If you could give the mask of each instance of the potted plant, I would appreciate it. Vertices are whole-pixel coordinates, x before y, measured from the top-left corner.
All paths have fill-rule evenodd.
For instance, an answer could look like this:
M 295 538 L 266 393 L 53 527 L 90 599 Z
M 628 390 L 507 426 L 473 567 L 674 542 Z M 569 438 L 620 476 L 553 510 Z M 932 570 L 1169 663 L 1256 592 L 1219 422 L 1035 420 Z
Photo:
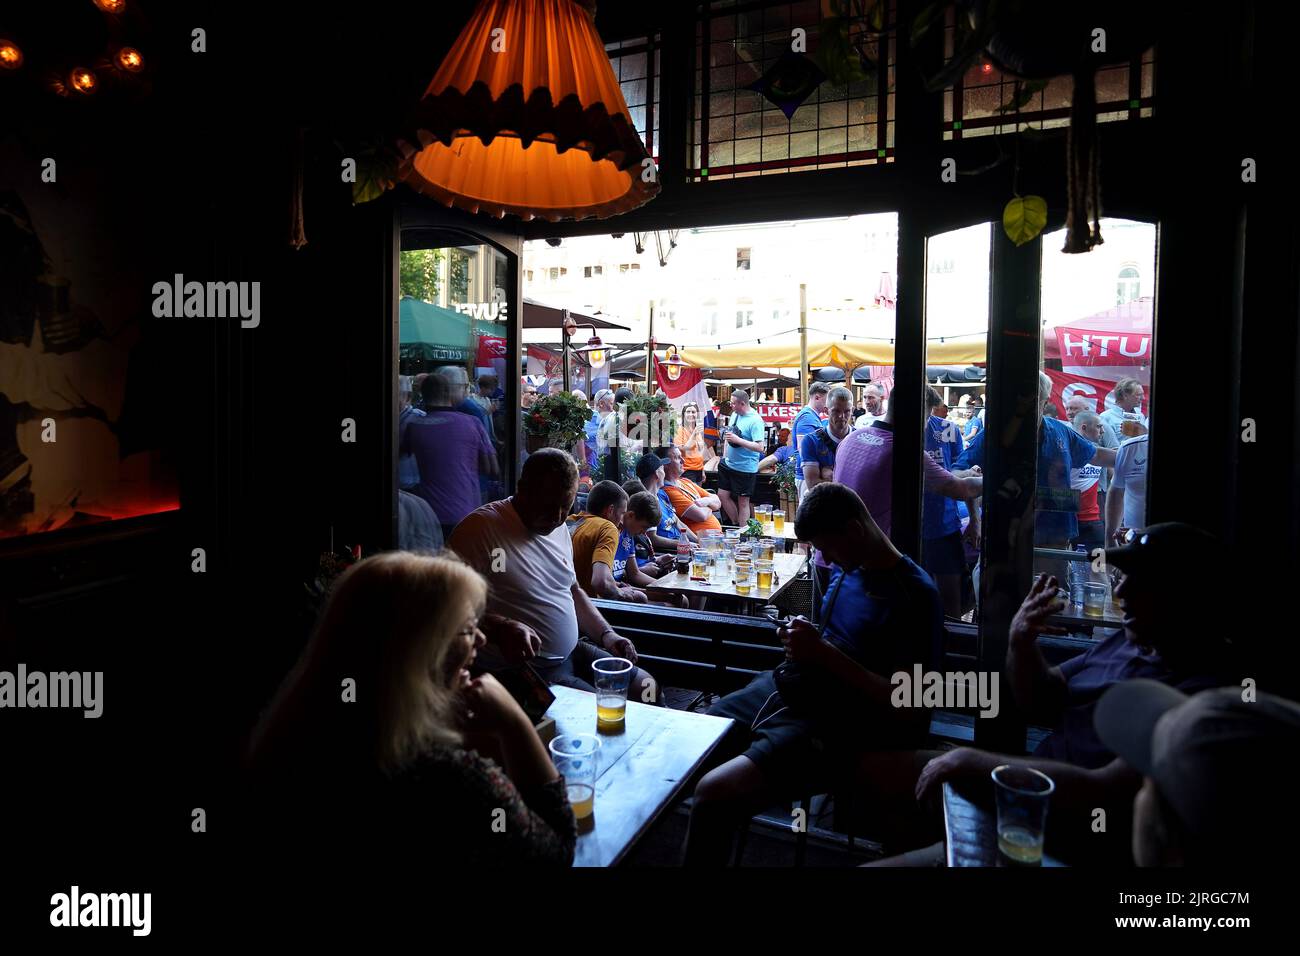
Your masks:
M 538 399 L 524 415 L 523 423 L 526 434 L 528 451 L 533 452 L 545 447 L 557 447 L 573 453 L 577 443 L 585 438 L 587 424 L 592 414 L 586 402 L 569 392 L 561 392 Z M 577 461 L 586 456 L 576 456 Z
M 796 469 L 794 457 L 790 456 L 777 467 L 774 480 L 777 487 L 781 506 L 788 520 L 793 522 L 798 504 L 798 498 Z

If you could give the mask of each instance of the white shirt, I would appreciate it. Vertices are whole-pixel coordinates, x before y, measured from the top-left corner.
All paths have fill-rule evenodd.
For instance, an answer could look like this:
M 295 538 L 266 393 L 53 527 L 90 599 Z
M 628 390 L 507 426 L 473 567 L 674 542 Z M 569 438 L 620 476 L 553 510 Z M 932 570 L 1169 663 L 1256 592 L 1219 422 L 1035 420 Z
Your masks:
M 1145 527 L 1145 498 L 1147 482 L 1148 436 L 1144 435 L 1125 440 L 1120 446 L 1117 454 L 1112 487 L 1124 490 L 1123 523 L 1125 527 L 1139 529 Z
M 858 429 L 870 427 L 879 418 L 884 416 L 874 416 L 867 412 L 857 418 L 854 423 L 854 428 Z
M 523 524 L 511 499 L 489 502 L 462 519 L 447 545 L 485 578 L 489 588 L 487 610 L 531 626 L 541 637 L 543 654 L 569 656 L 580 637 L 571 587 L 576 585 L 570 533 L 563 524 L 545 536 L 532 533 Z

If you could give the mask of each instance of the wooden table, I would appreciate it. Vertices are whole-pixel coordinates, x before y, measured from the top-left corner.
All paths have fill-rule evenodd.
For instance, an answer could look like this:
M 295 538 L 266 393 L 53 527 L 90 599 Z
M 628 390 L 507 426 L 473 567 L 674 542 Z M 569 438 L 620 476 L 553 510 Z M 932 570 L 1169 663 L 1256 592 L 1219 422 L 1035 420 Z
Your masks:
M 733 582 L 725 585 L 708 582 L 691 580 L 689 573 L 671 572 L 656 580 L 651 587 L 673 592 L 733 598 L 743 601 L 759 602 L 763 604 L 771 603 L 793 580 L 807 558 L 803 555 L 775 552 L 773 561 L 778 580 L 775 587 L 765 592 L 753 587 L 748 594 L 738 594 Z
M 996 867 L 1006 865 L 998 848 L 996 808 L 992 780 L 945 781 L 942 786 L 946 853 L 948 867 Z M 1059 867 L 1064 865 L 1044 852 L 1042 862 L 1044 867 Z
M 701 765 L 734 723 L 730 720 L 629 701 L 623 734 L 602 735 L 595 800 L 595 827 L 578 838 L 574 866 L 614 866 L 622 860 L 662 812 L 674 803 Z M 596 701 L 593 693 L 560 686 L 550 687 L 556 698 L 546 715 L 555 719 L 557 734 L 596 733 Z

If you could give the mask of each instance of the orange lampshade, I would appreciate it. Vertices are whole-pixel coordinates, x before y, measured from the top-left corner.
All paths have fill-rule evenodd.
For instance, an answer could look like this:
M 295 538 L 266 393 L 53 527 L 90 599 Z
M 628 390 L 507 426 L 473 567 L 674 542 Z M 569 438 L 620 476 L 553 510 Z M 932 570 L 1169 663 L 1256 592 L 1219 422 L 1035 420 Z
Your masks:
M 413 118 L 409 134 L 398 142 L 404 154 L 399 176 L 409 186 L 444 203 L 474 212 L 553 220 L 612 216 L 638 207 L 657 195 L 660 187 L 643 142 L 632 123 L 617 80 L 594 24 L 594 6 L 575 0 L 482 0 L 434 77 Z

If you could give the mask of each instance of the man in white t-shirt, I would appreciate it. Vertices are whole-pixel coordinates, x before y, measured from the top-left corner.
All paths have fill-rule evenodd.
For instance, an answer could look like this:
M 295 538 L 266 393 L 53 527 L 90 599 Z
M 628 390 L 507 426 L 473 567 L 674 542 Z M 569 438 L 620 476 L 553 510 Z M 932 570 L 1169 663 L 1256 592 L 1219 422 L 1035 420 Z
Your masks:
M 1106 523 L 1106 540 L 1111 541 L 1118 527 L 1140 529 L 1146 526 L 1145 499 L 1147 476 L 1148 436 L 1144 435 L 1123 441 L 1117 453 L 1113 479 L 1105 501 Z
M 486 578 L 488 586 L 488 606 L 480 625 L 489 642 L 477 655 L 486 670 L 502 669 L 527 660 L 547 682 L 593 691 L 591 665 L 597 659 L 616 656 L 637 662 L 635 645 L 612 628 L 578 584 L 573 565 L 571 537 L 564 524 L 578 490 L 578 470 L 571 456 L 559 449 L 545 448 L 531 454 L 524 465 L 515 496 L 482 506 L 462 520 L 453 533 L 447 546 Z M 656 702 L 659 689 L 649 674 L 637 668 L 628 694 L 633 700 Z M 580 641 L 580 630 L 592 639 Z
M 1142 412 L 1142 404 L 1144 400 L 1144 388 L 1135 378 L 1125 378 L 1117 382 L 1113 392 L 1115 404 L 1105 408 L 1100 416 L 1104 424 L 1110 426 L 1121 440 L 1133 436 L 1123 434 L 1123 424 L 1127 416 L 1132 416 L 1141 428 L 1136 434 L 1144 434 L 1149 427 L 1146 416 Z
M 861 429 L 870 427 L 874 422 L 884 416 L 883 391 L 878 384 L 869 384 L 864 389 L 863 394 L 866 412 L 854 421 L 854 429 Z

